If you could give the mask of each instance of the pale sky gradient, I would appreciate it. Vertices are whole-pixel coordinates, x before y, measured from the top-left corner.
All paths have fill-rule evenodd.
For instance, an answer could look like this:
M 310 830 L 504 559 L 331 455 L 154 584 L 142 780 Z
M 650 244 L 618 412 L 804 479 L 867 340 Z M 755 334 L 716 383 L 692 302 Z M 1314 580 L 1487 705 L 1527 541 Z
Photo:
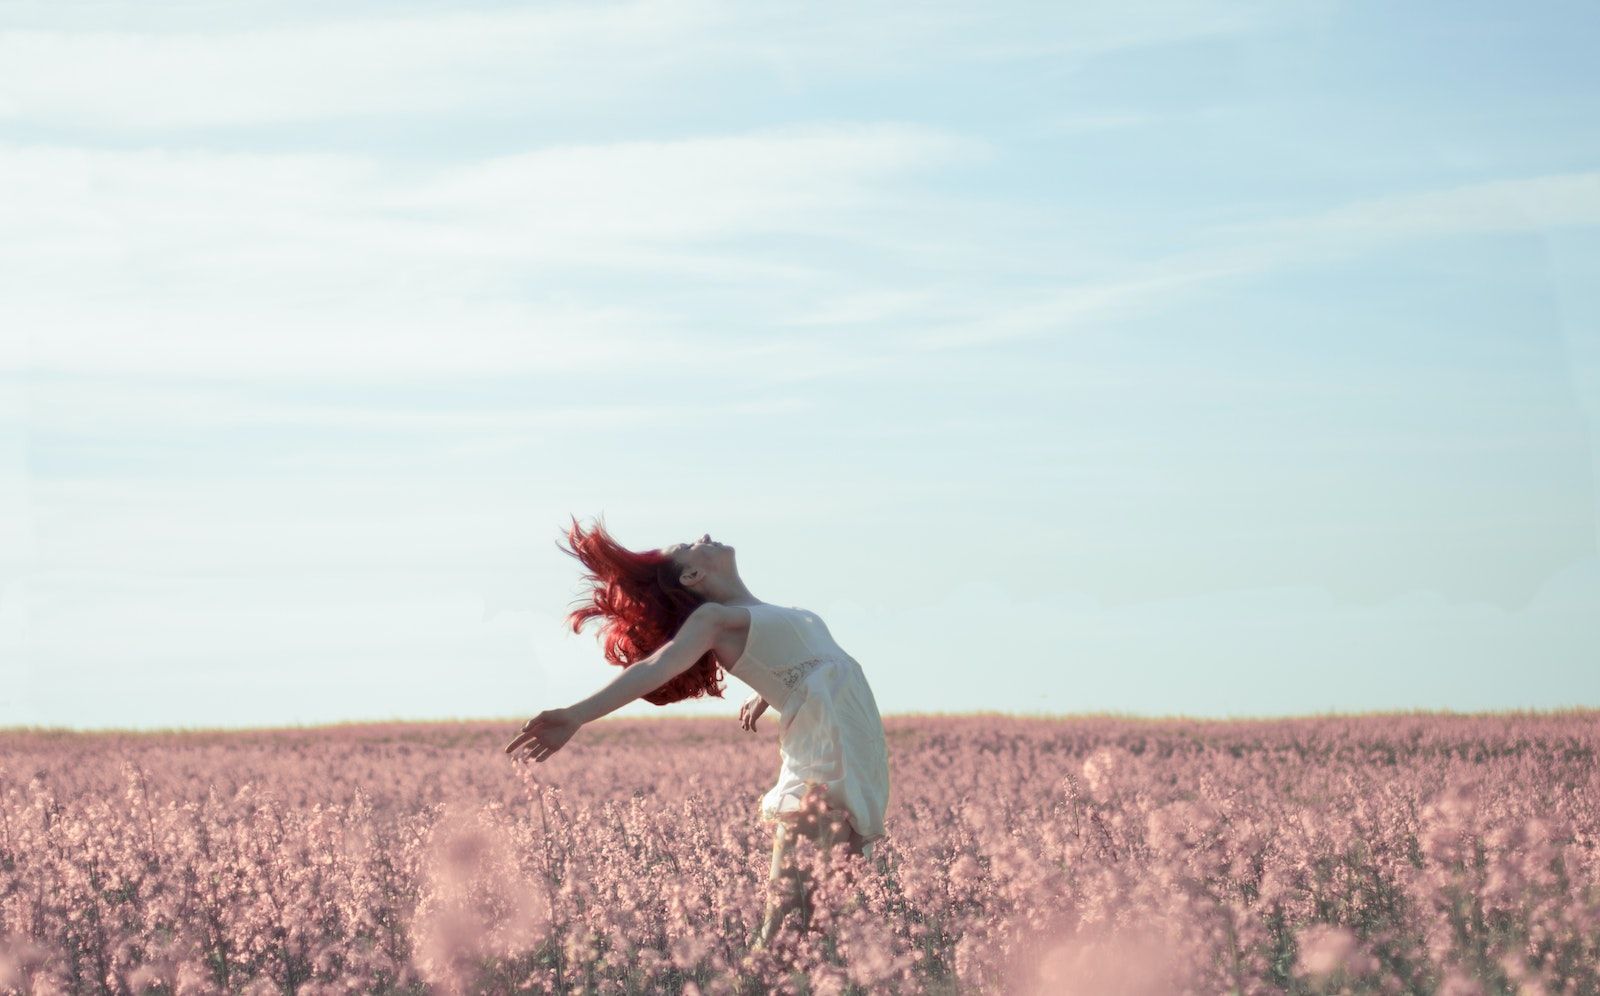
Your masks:
M 737 547 L 742 574 L 760 599 L 816 610 L 870 676 L 882 712 L 994 710 L 1236 716 L 1411 708 L 1470 710 L 1600 705 L 1600 79 L 1595 5 L 1094 2 L 1062 4 L 260 2 L 119 4 L 0 3 L 0 725 L 166 727 L 525 715 L 582 698 L 612 678 L 592 636 L 561 627 L 580 590 L 577 565 L 553 545 L 570 512 L 643 549 L 710 534 Z M 748 688 L 730 678 L 725 698 L 618 715 L 735 714 Z

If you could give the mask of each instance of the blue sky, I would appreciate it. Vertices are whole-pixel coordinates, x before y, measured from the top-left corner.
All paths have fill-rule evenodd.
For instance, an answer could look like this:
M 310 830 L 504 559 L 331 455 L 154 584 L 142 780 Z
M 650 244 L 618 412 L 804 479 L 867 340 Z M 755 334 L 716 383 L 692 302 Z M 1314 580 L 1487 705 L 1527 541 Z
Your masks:
M 1596 544 L 1600 352 L 1600 82 L 1591 57 L 1600 19 L 1590 4 L 1081 3 L 1040 5 L 679 3 L 538 4 L 0 4 L 0 724 L 155 727 L 525 715 L 582 698 L 611 678 L 592 637 L 560 626 L 581 586 L 554 540 L 570 512 L 643 549 L 710 534 L 737 547 L 743 577 L 762 600 L 816 610 L 869 673 L 882 711 L 1115 712 L 1231 716 L 1410 708 L 1471 710 L 1600 705 L 1600 561 Z M 724 701 L 625 708 L 620 715 L 735 714 L 748 689 L 732 678 Z

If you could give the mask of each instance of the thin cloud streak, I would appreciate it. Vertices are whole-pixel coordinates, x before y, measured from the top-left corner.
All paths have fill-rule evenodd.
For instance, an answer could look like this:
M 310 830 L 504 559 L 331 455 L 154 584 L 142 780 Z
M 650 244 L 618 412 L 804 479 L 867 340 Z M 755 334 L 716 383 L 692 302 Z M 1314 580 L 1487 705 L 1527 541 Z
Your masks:
M 1257 237 L 1316 245 L 1327 243 L 1358 246 L 1412 238 L 1546 230 L 1600 225 L 1600 170 L 1483 181 L 1446 188 L 1363 199 L 1320 212 L 1283 218 L 1216 226 L 1214 232 L 1242 238 Z
M 246 427 L 325 427 L 331 429 L 389 429 L 401 432 L 419 431 L 519 433 L 537 429 L 582 427 L 586 432 L 634 428 L 641 424 L 688 424 L 736 416 L 794 413 L 813 406 L 806 398 L 784 397 L 722 402 L 698 399 L 680 404 L 636 404 L 590 401 L 570 405 L 536 397 L 521 405 L 487 405 L 468 401 L 453 407 L 395 402 L 294 403 L 275 400 L 259 389 L 244 391 L 203 384 L 174 384 L 170 379 L 153 382 L 71 377 L 36 381 L 28 385 L 30 431 L 73 434 L 78 439 L 128 439 L 136 433 L 200 427 L 217 431 Z
M 963 63 L 1039 58 L 1086 59 L 1116 51 L 1246 33 L 1299 18 L 1318 5 L 1217 2 L 1078 3 L 1037 10 L 1024 27 L 1002 14 L 955 3 L 869 9 L 853 4 L 718 3 L 684 0 L 563 6 L 316 20 L 249 29 L 173 30 L 162 27 L 160 12 L 146 15 L 148 27 L 119 31 L 34 27 L 0 33 L 0 92 L 12 95 L 0 105 L 0 118 L 120 130 L 142 130 L 266 124 L 392 114 L 413 118 L 471 109 L 571 112 L 623 103 L 712 71 L 765 69 L 778 87 L 796 90 L 821 79 L 890 75 Z
M 1273 271 L 1349 257 L 1409 240 L 1600 226 L 1600 171 L 1496 180 L 1437 190 L 1361 200 L 1323 212 L 1258 221 L 1216 225 L 1207 231 L 1217 247 L 1178 254 L 1133 269 L 1128 277 L 1086 283 L 1040 294 L 1031 301 L 952 323 L 933 332 L 909 332 L 902 341 L 915 349 L 966 348 L 1061 331 L 1083 324 L 1174 307 L 1191 291 L 1230 280 L 1259 278 Z
M 633 4 L 600 6 L 578 5 L 541 10 L 462 11 L 432 16 L 394 15 L 252 29 L 126 32 L 33 30 L 4 32 L 0 39 L 6 58 L 0 65 L 0 91 L 15 95 L 0 108 L 0 117 L 70 123 L 108 129 L 159 129 L 275 123 L 389 113 L 427 114 L 511 99 L 570 103 L 621 98 L 653 75 L 682 65 L 706 27 L 703 4 Z M 139 81 L 137 86 L 107 86 L 109 81 Z
M 287 250 L 285 259 L 320 260 L 354 251 L 475 257 L 508 256 L 515 262 L 574 260 L 609 249 L 636 252 L 654 243 L 813 230 L 838 215 L 882 203 L 888 182 L 919 171 L 984 158 L 989 152 L 981 140 L 918 125 L 826 123 L 661 141 L 555 146 L 448 166 L 415 179 L 382 172 L 380 162 L 352 155 L 242 154 L 154 150 L 118 151 L 16 146 L 0 150 L 0 181 L 17 194 L 4 209 L 5 232 L 0 251 L 20 261 L 54 249 L 62 256 L 153 248 L 190 264 L 223 251 L 226 261 L 271 262 L 274 251 Z
M 987 153 L 983 143 L 921 127 L 890 124 L 785 127 L 732 136 L 552 148 L 444 169 L 420 179 L 377 180 L 378 165 L 351 156 L 259 156 L 22 148 L 0 159 L 0 181 L 20 194 L 0 211 L 0 257 L 8 260 L 0 318 L 24 333 L 0 345 L 0 368 L 145 372 L 287 374 L 304 368 L 359 377 L 619 366 L 670 366 L 690 362 L 680 340 L 685 315 L 640 304 L 622 305 L 562 289 L 558 304 L 509 299 L 548 287 L 552 295 L 573 272 L 651 270 L 765 284 L 815 281 L 821 271 L 795 259 L 704 248 L 770 234 L 818 236 L 852 227 L 848 220 L 897 197 L 909 213 L 912 195 L 886 192 L 913 172 Z M 384 349 L 371 349 L 372 328 L 382 328 Z M 729 351 L 765 350 L 760 342 Z

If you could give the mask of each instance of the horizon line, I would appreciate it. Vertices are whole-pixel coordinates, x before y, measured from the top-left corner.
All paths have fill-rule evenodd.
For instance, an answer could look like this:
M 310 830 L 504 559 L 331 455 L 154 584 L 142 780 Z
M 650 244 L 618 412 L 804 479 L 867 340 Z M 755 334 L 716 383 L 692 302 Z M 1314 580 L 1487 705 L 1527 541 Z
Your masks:
M 1184 714 L 1146 714 L 1116 711 L 1061 713 L 1026 710 L 911 711 L 881 714 L 886 726 L 891 720 L 950 719 L 995 717 L 1010 720 L 1056 721 L 1111 720 L 1133 723 L 1167 723 L 1180 722 L 1204 724 L 1270 723 L 1320 719 L 1413 718 L 1471 719 L 1476 718 L 1600 718 L 1600 706 L 1579 705 L 1556 707 L 1519 707 L 1491 710 L 1459 711 L 1447 708 L 1384 709 L 1351 711 L 1333 710 L 1301 713 L 1200 716 Z M 0 727 L 0 735 L 65 735 L 69 736 L 128 735 L 236 734 L 331 731 L 381 727 L 518 726 L 527 718 L 486 717 L 398 718 L 245 726 L 86 727 L 22 725 Z M 665 715 L 606 716 L 585 725 L 678 722 L 731 721 L 735 718 L 698 714 L 669 714 Z

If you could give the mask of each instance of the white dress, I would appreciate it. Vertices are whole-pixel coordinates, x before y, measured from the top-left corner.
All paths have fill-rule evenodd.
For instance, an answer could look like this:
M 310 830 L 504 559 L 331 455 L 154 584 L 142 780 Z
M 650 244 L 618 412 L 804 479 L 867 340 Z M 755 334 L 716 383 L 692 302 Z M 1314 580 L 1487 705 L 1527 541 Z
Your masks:
M 830 804 L 847 812 L 851 825 L 869 844 L 885 836 L 884 818 L 890 791 L 886 738 L 878 708 L 861 666 L 838 646 L 819 616 L 799 608 L 763 604 L 738 607 L 750 610 L 749 634 L 744 652 L 728 671 L 760 694 L 779 715 L 781 768 L 777 784 L 760 800 L 760 821 L 774 823 L 780 814 L 798 810 L 810 784 L 821 785 Z

